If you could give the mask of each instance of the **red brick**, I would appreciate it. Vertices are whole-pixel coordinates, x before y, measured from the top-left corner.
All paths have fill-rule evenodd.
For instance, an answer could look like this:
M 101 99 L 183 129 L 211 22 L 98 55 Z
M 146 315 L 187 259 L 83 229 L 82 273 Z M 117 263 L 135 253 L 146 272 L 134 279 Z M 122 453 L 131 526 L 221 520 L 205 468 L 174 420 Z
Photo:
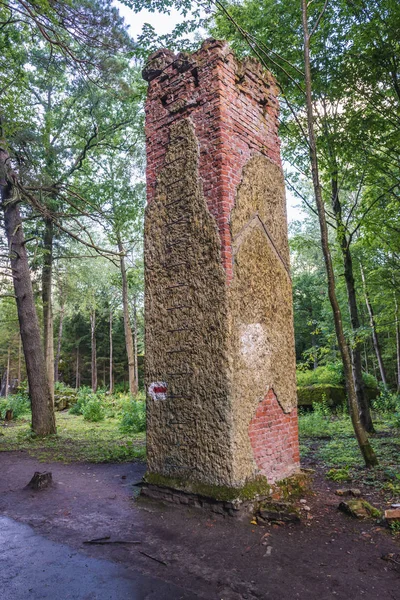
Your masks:
M 171 64 L 163 70 L 162 75 L 150 81 L 146 105 L 147 173 L 147 189 L 148 203 L 154 198 L 157 174 L 162 167 L 168 141 L 168 129 L 171 123 L 183 117 L 190 117 L 195 127 L 200 149 L 200 174 L 207 203 L 211 214 L 218 215 L 217 223 L 221 239 L 221 257 L 228 283 L 232 280 L 232 243 L 228 225 L 243 167 L 255 151 L 265 155 L 280 165 L 280 146 L 278 136 L 278 103 L 276 98 L 277 90 L 273 77 L 254 64 L 245 71 L 240 84 L 235 83 L 238 64 L 224 42 L 216 41 L 207 41 L 200 50 L 191 56 L 192 68 L 180 74 L 173 56 L 169 58 Z M 188 102 L 190 106 L 182 113 L 171 113 L 168 107 L 181 101 Z M 195 86 L 192 71 L 196 66 L 199 86 Z M 167 97 L 166 106 L 160 100 Z

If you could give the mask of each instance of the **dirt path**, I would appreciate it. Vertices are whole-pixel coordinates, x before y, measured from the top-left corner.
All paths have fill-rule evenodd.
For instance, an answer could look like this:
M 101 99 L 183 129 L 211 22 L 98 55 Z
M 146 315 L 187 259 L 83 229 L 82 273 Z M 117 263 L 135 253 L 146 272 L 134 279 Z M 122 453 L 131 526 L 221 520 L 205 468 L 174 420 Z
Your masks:
M 400 554 L 400 543 L 374 523 L 356 521 L 336 511 L 339 498 L 332 493 L 336 486 L 317 477 L 315 483 L 316 495 L 307 498 L 308 511 L 303 510 L 304 518 L 299 525 L 261 527 L 205 513 L 201 511 L 134 500 L 132 484 L 141 480 L 145 467 L 140 463 L 118 464 L 40 464 L 25 453 L 0 453 L 1 476 L 0 485 L 0 514 L 33 527 L 36 533 L 50 541 L 60 543 L 96 560 L 115 561 L 138 576 L 148 576 L 172 585 L 167 595 L 172 600 L 180 598 L 203 598 L 209 600 L 250 600 L 261 599 L 284 600 L 319 600 L 331 597 L 346 600 L 400 600 L 400 567 L 380 557 L 389 553 Z M 55 486 L 51 489 L 36 493 L 23 489 L 35 470 L 52 470 Z M 92 546 L 84 545 L 83 541 L 106 536 L 116 539 L 141 541 L 136 545 L 112 545 Z M 134 596 L 122 592 L 108 597 L 118 600 L 129 598 L 163 598 L 163 594 L 148 597 L 140 592 Z M 57 579 L 53 578 L 54 598 L 64 599 L 56 593 Z M 75 598 L 95 598 L 99 596 L 82 595 Z

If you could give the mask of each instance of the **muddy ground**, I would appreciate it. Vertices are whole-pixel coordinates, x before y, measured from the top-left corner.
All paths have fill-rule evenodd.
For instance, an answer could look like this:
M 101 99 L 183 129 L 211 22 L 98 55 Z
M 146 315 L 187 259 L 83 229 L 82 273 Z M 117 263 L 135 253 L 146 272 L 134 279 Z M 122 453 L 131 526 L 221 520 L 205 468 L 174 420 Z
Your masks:
M 87 561 L 86 577 L 95 577 L 95 570 L 103 572 L 100 584 L 108 594 L 101 596 L 84 588 L 75 595 L 67 595 L 54 571 L 44 572 L 50 596 L 36 596 L 63 600 L 67 598 L 162 599 L 254 600 L 259 599 L 288 600 L 319 600 L 327 598 L 361 600 L 400 600 L 400 540 L 372 521 L 357 521 L 336 510 L 341 499 L 333 493 L 340 485 L 328 482 L 316 471 L 313 486 L 314 490 L 301 505 L 303 518 L 300 524 L 259 526 L 251 524 L 250 519 L 241 522 L 195 509 L 162 505 L 135 499 L 136 487 L 146 469 L 143 463 L 115 464 L 43 464 L 21 452 L 2 452 L 0 456 L 0 515 L 31 526 L 30 546 L 56 543 L 70 550 L 75 562 L 75 579 L 81 577 L 76 565 Z M 36 470 L 53 472 L 54 487 L 36 493 L 24 488 Z M 119 584 L 114 572 L 116 567 L 139 583 L 134 594 Z M 84 541 L 108 536 L 113 541 L 136 541 L 140 544 L 86 545 Z M 14 598 L 8 580 L 2 568 L 1 583 L 8 600 L 21 600 L 21 591 Z M 7 534 L 18 545 L 12 527 L 4 526 L 0 539 L 7 548 Z M 24 572 L 28 565 L 20 564 L 13 572 Z M 34 597 L 27 585 L 26 598 Z M 382 559 L 390 554 L 393 560 Z M 18 558 L 17 550 L 11 556 Z M 23 554 L 17 559 L 23 563 Z M 53 545 L 46 550 L 51 553 Z

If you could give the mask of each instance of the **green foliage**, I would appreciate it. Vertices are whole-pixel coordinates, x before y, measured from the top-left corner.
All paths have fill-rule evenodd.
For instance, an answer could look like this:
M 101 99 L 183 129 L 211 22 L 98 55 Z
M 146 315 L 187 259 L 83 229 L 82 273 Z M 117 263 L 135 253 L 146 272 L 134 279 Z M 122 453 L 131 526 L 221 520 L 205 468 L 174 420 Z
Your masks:
M 121 415 L 120 430 L 125 433 L 138 433 L 146 431 L 146 402 L 139 400 L 133 399 L 126 402 L 123 406 Z
M 66 463 L 79 461 L 100 463 L 105 462 L 122 462 L 145 458 L 145 445 L 144 434 L 124 435 L 119 429 L 117 420 L 109 419 L 99 422 L 85 421 L 82 416 L 74 416 L 67 412 L 56 412 L 57 435 L 41 438 L 36 436 L 32 436 L 29 421 L 21 418 L 11 427 L 2 428 L 4 435 L 0 436 L 0 457 L 2 451 L 14 451 L 23 450 L 36 459 L 42 462 L 57 461 Z
M 331 479 L 332 481 L 339 482 L 347 482 L 351 481 L 351 476 L 349 471 L 349 467 L 345 467 L 343 468 L 334 468 L 330 469 L 327 473 L 327 478 Z
M 344 385 L 343 369 L 342 364 L 337 362 L 338 363 L 329 363 L 311 370 L 300 365 L 297 369 L 296 374 L 298 386 L 308 386 L 320 384 L 329 384 L 335 386 Z M 378 383 L 376 379 L 373 375 L 363 372 L 363 379 L 364 383 L 367 387 L 374 388 L 378 388 Z
M 88 386 L 82 386 L 78 391 L 76 403 L 69 409 L 70 414 L 75 415 L 82 415 L 85 405 L 91 400 L 96 398 L 96 396 Z
M 374 389 L 378 389 L 378 382 L 376 378 L 372 374 L 363 372 L 363 379 L 364 385 L 368 388 Z
M 394 535 L 400 535 L 400 520 L 394 520 L 396 521 L 392 521 L 389 523 L 389 527 L 391 531 Z
M 30 413 L 30 402 L 29 397 L 27 393 L 19 392 L 19 393 L 11 395 L 6 398 L 0 398 L 0 412 L 3 418 L 4 418 L 6 411 L 10 408 L 13 412 L 13 418 L 17 419 L 21 417 Z
M 346 401 L 346 396 L 345 387 L 338 385 L 320 384 L 304 387 L 298 387 L 297 390 L 298 402 L 299 406 L 311 406 L 315 407 L 319 404 L 324 402 L 331 407 L 344 405 Z
M 338 417 L 334 416 L 325 398 L 321 403 L 313 403 L 313 411 L 301 411 L 299 417 L 299 433 L 301 439 L 307 438 L 318 439 L 318 438 L 327 439 L 331 438 L 343 431 L 349 421 L 349 418 Z
M 384 488 L 386 491 L 390 493 L 391 497 L 398 498 L 400 495 L 400 473 L 395 473 L 388 471 L 386 472 L 387 476 L 391 479 L 386 484 L 385 482 Z
M 296 374 L 298 386 L 309 386 L 317 384 L 328 384 L 336 386 L 343 385 L 343 372 L 341 363 L 330 363 L 326 365 L 317 367 L 316 369 L 310 370 L 297 370 Z
M 313 408 L 314 414 L 318 415 L 322 417 L 330 417 L 331 415 L 331 410 L 328 404 L 326 395 L 324 394 L 323 394 L 321 402 L 313 404 Z
M 400 396 L 391 392 L 387 389 L 382 386 L 380 388 L 380 394 L 374 399 L 373 403 L 373 407 L 378 413 L 385 414 L 391 414 L 395 418 L 399 412 L 400 414 Z
M 102 421 L 105 417 L 105 411 L 103 406 L 100 400 L 96 398 L 91 398 L 83 407 L 82 413 L 85 420 L 95 422 Z

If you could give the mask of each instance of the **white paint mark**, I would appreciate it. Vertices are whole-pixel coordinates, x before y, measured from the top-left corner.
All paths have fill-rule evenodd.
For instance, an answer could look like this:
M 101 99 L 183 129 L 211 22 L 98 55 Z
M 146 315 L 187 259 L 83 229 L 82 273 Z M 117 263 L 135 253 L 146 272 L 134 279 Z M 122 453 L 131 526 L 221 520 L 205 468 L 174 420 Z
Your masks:
M 165 400 L 166 400 L 167 396 L 167 383 L 163 382 L 152 382 L 148 388 L 148 392 L 151 398 L 156 401 Z
M 265 365 L 265 362 L 269 353 L 267 339 L 263 326 L 258 323 L 254 323 L 241 326 L 240 340 L 241 346 L 241 354 L 249 368 L 258 369 L 261 365 Z

